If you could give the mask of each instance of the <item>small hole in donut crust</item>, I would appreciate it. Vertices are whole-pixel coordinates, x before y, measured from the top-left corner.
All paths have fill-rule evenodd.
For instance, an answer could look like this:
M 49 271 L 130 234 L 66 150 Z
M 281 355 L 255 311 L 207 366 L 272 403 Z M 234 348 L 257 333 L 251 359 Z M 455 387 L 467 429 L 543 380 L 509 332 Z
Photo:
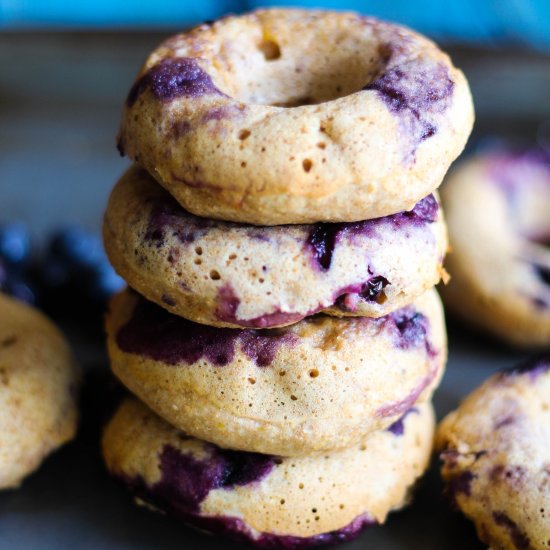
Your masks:
M 251 133 L 249 130 L 245 129 L 243 130 L 241 130 L 238 135 L 239 140 L 244 140 L 248 138 L 251 134 Z
M 259 50 L 263 53 L 264 57 L 267 61 L 271 61 L 281 58 L 281 52 L 280 47 L 274 40 L 265 39 L 258 46 Z
M 313 165 L 312 161 L 309 159 L 304 159 L 302 163 L 303 168 L 306 173 L 310 172 L 311 169 Z
M 213 269 L 210 273 L 210 278 L 213 280 L 220 280 L 221 278 L 221 276 L 218 271 L 214 270 Z

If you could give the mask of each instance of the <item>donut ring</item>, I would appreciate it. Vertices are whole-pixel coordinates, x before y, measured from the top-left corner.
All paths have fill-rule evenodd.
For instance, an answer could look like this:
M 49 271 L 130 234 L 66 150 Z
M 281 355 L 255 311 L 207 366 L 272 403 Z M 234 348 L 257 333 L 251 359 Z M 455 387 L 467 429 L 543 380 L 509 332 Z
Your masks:
M 490 153 L 466 161 L 450 175 L 442 195 L 453 253 L 448 257 L 447 266 L 452 277 L 450 284 L 442 290 L 444 299 L 451 309 L 465 319 L 516 345 L 529 346 L 550 346 L 550 221 L 550 157 L 540 152 L 533 151 L 520 153 Z
M 149 56 L 128 96 L 119 134 L 118 149 L 147 169 L 187 211 L 205 217 L 263 225 L 366 220 L 408 210 L 438 187 L 449 166 L 462 150 L 473 124 L 473 105 L 465 77 L 433 43 L 408 29 L 351 13 L 281 9 L 273 9 L 227 18 L 170 38 Z
M 285 456 L 296 456 L 351 446 L 368 433 L 388 426 L 415 404 L 429 399 L 443 372 L 446 355 L 444 324 L 440 303 L 435 291 L 430 291 L 414 304 L 380 319 L 360 318 L 311 317 L 291 326 L 263 331 L 215 328 L 193 323 L 168 312 L 134 293 L 127 291 L 113 298 L 106 325 L 112 371 L 127 388 L 171 424 L 193 436 L 227 448 Z
M 208 220 L 188 214 L 142 169 L 133 167 L 129 170 L 113 190 L 105 216 L 104 241 L 111 263 L 128 284 L 142 295 L 173 313 L 197 322 L 214 326 L 265 328 L 288 325 L 330 306 L 331 314 L 380 317 L 411 302 L 438 282 L 443 271 L 442 261 L 447 245 L 444 221 L 436 199 L 432 195 L 420 202 L 412 212 L 359 223 L 261 227 Z
M 506 550 L 528 549 L 533 550 L 546 550 L 550 539 L 550 522 L 548 518 L 548 504 L 550 500 L 550 355 L 517 368 L 494 375 L 467 397 L 460 407 L 445 418 L 438 429 L 437 446 L 441 453 L 443 478 L 447 485 L 447 493 L 457 507 L 475 524 L 479 537 L 492 548 Z
M 29 306 L 0 293 L 0 489 L 19 487 L 25 477 L 37 469 L 46 457 L 56 449 L 73 438 L 77 429 L 78 414 L 76 401 L 80 376 L 65 338 L 49 319 Z
M 388 513 L 406 505 L 415 482 L 427 468 L 431 452 L 434 427 L 433 411 L 430 404 L 421 405 L 409 413 L 390 431 L 375 432 L 355 447 L 325 456 L 276 459 L 271 456 L 226 450 L 187 436 L 161 419 L 135 398 L 125 398 L 104 430 L 102 442 L 103 455 L 108 470 L 132 492 L 138 503 L 169 514 L 203 531 L 227 536 L 240 542 L 248 541 L 262 548 L 300 549 L 349 540 L 357 536 L 364 527 L 384 522 Z

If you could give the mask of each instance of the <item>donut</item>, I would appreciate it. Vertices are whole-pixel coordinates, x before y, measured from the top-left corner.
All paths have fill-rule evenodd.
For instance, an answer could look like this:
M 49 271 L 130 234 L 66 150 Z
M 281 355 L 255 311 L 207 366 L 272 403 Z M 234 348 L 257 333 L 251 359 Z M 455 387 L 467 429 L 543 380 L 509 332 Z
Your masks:
M 473 125 L 473 107 L 468 85 L 462 73 L 452 65 L 451 60 L 430 41 L 408 29 L 352 13 L 290 9 L 263 10 L 201 26 L 168 39 L 150 54 L 127 96 L 118 138 L 118 150 L 146 168 L 188 212 L 204 217 L 263 225 L 355 221 L 375 218 L 408 210 L 438 187 L 451 162 L 460 154 Z
M 497 152 L 481 154 L 463 162 L 450 176 L 442 192 L 442 199 L 446 214 L 452 251 L 446 263 L 452 278 L 450 284 L 442 290 L 443 297 L 450 310 L 469 322 L 490 332 L 511 344 L 522 346 L 550 346 L 550 207 L 550 156 L 537 151 Z
M 443 478 L 447 485 L 447 494 L 455 505 L 475 524 L 479 537 L 492 548 L 502 550 L 547 550 L 550 538 L 550 355 L 527 362 L 519 367 L 494 375 L 466 398 L 459 408 L 448 415 L 438 428 L 437 446 L 441 453 Z
M 338 318 L 322 315 L 308 318 L 288 327 L 265 330 L 216 328 L 194 323 L 172 314 L 132 292 L 126 291 L 113 298 L 106 324 L 109 356 L 113 373 L 129 390 L 170 423 L 193 436 L 227 448 L 285 456 L 294 456 L 328 451 L 352 445 L 371 431 L 385 428 L 416 403 L 429 399 L 443 372 L 446 355 L 444 324 L 440 303 L 435 291 L 430 291 L 415 303 L 379 319 L 354 317 Z
M 25 477 L 37 469 L 47 455 L 74 437 L 77 425 L 76 395 L 78 387 L 79 375 L 67 343 L 57 328 L 43 315 L 29 306 L 0 293 L 0 489 L 17 488 Z
M 188 213 L 142 169 L 134 167 L 123 176 L 111 195 L 104 222 L 104 241 L 111 263 L 128 284 L 142 295 L 173 313 L 197 322 L 220 327 L 270 328 L 294 323 L 325 308 L 334 315 L 383 316 L 411 302 L 438 282 L 443 272 L 442 262 L 447 246 L 445 224 L 436 198 L 432 194 L 419 202 L 412 211 L 365 222 L 263 227 L 209 220 Z
M 411 410 L 395 429 L 375 432 L 355 446 L 330 455 L 282 459 L 268 455 L 226 450 L 190 437 L 162 420 L 135 398 L 125 398 L 105 428 L 102 442 L 103 456 L 109 472 L 127 487 L 139 503 L 173 516 L 201 530 L 252 543 L 263 548 L 303 548 L 349 540 L 355 537 L 365 526 L 383 523 L 388 513 L 407 504 L 410 489 L 426 469 L 431 451 L 434 423 L 431 405 L 425 404 Z

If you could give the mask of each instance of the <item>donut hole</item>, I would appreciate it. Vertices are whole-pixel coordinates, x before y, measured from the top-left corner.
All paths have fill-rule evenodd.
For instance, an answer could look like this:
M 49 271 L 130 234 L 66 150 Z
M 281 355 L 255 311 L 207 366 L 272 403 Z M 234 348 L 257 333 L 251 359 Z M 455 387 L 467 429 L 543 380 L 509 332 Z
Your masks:
M 263 54 L 266 61 L 272 61 L 281 58 L 281 51 L 280 47 L 278 43 L 272 40 L 268 39 L 264 39 L 258 46 L 259 49 Z
M 232 47 L 224 50 L 225 59 L 224 71 L 228 71 L 215 80 L 221 91 L 245 104 L 268 105 L 287 108 L 320 104 L 350 95 L 361 90 L 383 72 L 388 60 L 388 46 L 367 26 L 357 23 L 357 19 L 350 20 L 348 26 L 322 17 L 314 26 L 311 21 L 284 21 L 280 31 L 277 24 L 271 25 L 268 32 L 259 25 L 254 32 L 241 33 L 236 39 L 234 35 L 226 36 Z

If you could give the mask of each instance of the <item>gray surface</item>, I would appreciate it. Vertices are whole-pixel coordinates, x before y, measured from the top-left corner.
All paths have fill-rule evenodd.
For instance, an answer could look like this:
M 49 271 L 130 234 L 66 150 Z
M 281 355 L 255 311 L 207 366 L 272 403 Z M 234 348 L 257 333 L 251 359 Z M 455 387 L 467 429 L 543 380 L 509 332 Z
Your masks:
M 114 138 L 123 97 L 146 51 L 160 40 L 158 35 L 109 35 L 0 35 L 0 63 L 3 68 L 0 85 L 0 220 L 17 219 L 27 222 L 37 237 L 43 238 L 51 228 L 67 222 L 78 222 L 97 230 L 108 191 L 126 164 L 114 151 Z M 0 549 L 79 549 L 237 548 L 230 543 L 198 535 L 172 521 L 133 507 L 127 494 L 106 476 L 98 456 L 97 428 L 101 399 L 101 379 L 108 371 L 101 336 L 68 323 L 76 352 L 88 375 L 83 426 L 78 440 L 49 459 L 39 472 L 26 481 L 22 489 L 0 494 Z M 472 82 L 481 132 L 499 132 L 514 136 L 524 135 L 531 139 L 547 130 L 540 122 L 550 117 L 548 98 L 550 59 L 539 56 L 461 51 L 453 52 Z M 392 517 L 384 528 L 372 528 L 346 547 L 388 550 L 481 549 L 470 526 L 443 503 L 436 471 L 434 467 L 419 490 L 413 507 Z M 450 358 L 447 373 L 434 401 L 440 416 L 455 406 L 460 398 L 496 369 L 512 365 L 523 356 L 457 325 L 450 328 Z M 522 81 L 509 77 L 522 74 Z

